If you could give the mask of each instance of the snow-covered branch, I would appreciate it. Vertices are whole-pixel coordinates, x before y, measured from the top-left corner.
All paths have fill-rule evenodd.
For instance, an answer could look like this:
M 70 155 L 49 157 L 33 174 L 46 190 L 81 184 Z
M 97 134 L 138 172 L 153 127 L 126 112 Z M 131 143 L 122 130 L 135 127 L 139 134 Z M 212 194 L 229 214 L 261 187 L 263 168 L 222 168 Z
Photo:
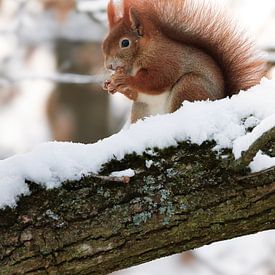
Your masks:
M 122 160 L 125 155 L 134 153 L 141 154 L 148 148 L 156 148 L 163 149 L 173 146 L 177 146 L 179 142 L 186 141 L 200 145 L 208 141 L 216 143 L 213 148 L 219 156 L 230 161 L 241 158 L 243 152 L 250 152 L 249 148 L 262 137 L 264 133 L 275 127 L 275 82 L 264 79 L 260 85 L 232 97 L 213 102 L 184 102 L 182 108 L 173 114 L 152 117 L 134 124 L 115 135 L 93 144 L 50 143 L 42 144 L 30 153 L 4 160 L 0 164 L 0 182 L 3 190 L 8 190 L 0 194 L 0 206 L 13 205 L 19 195 L 29 193 L 25 181 L 38 182 L 49 188 L 58 187 L 63 182 L 69 180 L 78 180 L 83 176 L 87 176 L 91 173 L 98 174 L 103 164 L 113 159 Z M 258 153 L 254 160 L 245 161 L 245 165 L 250 167 L 253 173 L 275 166 L 274 154 L 259 152 L 261 146 L 257 146 L 257 150 L 253 150 L 253 154 Z M 225 152 L 232 151 L 231 155 Z
M 94 175 L 84 177 L 77 181 L 70 181 L 55 189 L 47 190 L 32 182 L 26 182 L 29 195 L 22 197 L 18 202 L 16 208 L 0 210 L 1 257 L 0 266 L 2 274 L 9 274 L 47 272 L 66 274 L 104 274 L 158 258 L 205 245 L 214 242 L 270 229 L 275 229 L 275 168 L 255 174 L 240 174 L 228 169 L 226 159 L 220 158 L 212 149 L 214 143 L 204 143 L 200 146 L 184 142 L 177 146 L 161 150 L 148 150 L 142 155 L 131 154 L 126 156 L 121 161 L 115 160 L 105 164 L 100 176 Z M 135 171 L 129 183 L 114 181 L 129 172 L 121 172 L 112 177 L 107 176 L 113 171 L 123 170 L 130 167 Z M 33 173 L 38 173 L 36 164 L 29 162 L 29 166 Z

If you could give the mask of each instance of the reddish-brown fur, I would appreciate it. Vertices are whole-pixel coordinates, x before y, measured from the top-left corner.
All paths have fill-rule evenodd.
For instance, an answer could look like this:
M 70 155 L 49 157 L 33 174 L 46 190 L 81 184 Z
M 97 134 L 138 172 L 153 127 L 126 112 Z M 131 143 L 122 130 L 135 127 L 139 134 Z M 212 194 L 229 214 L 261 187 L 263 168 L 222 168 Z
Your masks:
M 103 45 L 106 60 L 116 72 L 106 86 L 110 92 L 120 91 L 137 102 L 139 93 L 143 93 L 151 95 L 159 95 L 168 90 L 171 92 L 167 111 L 173 111 L 178 108 L 183 100 L 217 99 L 249 88 L 259 83 L 265 72 L 265 62 L 261 59 L 252 42 L 238 28 L 224 12 L 203 0 L 122 0 L 121 6 L 116 7 L 111 0 L 108 6 L 108 12 L 110 32 Z M 126 36 L 133 42 L 130 49 L 122 51 L 118 48 L 118 40 Z M 142 116 L 152 114 L 149 111 Z M 121 16 L 117 13 L 120 8 Z

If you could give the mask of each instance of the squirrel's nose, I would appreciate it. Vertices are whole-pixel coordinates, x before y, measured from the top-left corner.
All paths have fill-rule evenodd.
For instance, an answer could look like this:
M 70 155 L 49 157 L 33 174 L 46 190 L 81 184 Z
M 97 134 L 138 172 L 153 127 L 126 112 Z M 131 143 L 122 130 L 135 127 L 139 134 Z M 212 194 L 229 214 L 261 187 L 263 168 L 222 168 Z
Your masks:
M 110 70 L 114 71 L 120 67 L 122 67 L 122 63 L 119 60 L 115 59 L 108 59 L 110 60 L 106 60 L 106 62 L 105 67 L 109 70 Z

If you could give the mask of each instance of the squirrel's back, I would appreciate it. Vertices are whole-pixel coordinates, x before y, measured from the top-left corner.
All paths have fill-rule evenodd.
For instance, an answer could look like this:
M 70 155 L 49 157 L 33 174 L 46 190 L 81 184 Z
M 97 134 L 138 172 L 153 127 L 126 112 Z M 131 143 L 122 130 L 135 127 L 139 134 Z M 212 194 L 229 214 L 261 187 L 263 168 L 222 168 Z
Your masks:
M 265 63 L 256 49 L 253 42 L 247 37 L 242 29 L 231 20 L 224 10 L 204 0 L 123 0 L 124 6 L 133 7 L 137 9 L 143 16 L 147 17 L 169 38 L 178 42 L 198 48 L 210 55 L 218 65 L 223 73 L 226 92 L 227 95 L 231 95 L 241 90 L 245 90 L 259 83 L 261 79 L 266 73 Z

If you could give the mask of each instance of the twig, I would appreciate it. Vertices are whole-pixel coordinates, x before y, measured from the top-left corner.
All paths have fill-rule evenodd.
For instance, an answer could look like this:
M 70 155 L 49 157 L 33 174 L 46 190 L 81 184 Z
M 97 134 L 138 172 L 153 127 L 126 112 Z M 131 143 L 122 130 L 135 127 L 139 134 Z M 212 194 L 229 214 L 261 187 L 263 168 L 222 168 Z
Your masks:
M 268 174 L 272 173 L 272 174 L 274 173 L 275 175 L 275 167 L 271 167 L 271 168 L 266 169 L 259 172 L 252 173 L 248 175 L 240 177 L 237 177 L 236 179 L 237 181 L 241 181 L 243 180 L 255 178 Z
M 250 146 L 247 151 L 242 152 L 242 156 L 237 160 L 234 161 L 232 165 L 232 167 L 235 171 L 239 171 L 245 169 L 251 162 L 259 151 L 261 149 L 270 141 L 273 140 L 275 140 L 275 127 L 274 127 L 267 131 Z
M 128 176 L 117 177 L 113 176 L 105 176 L 94 174 L 93 173 L 89 175 L 91 176 L 91 177 L 103 180 L 103 181 L 112 182 L 118 182 L 128 184 L 130 181 L 130 177 Z

